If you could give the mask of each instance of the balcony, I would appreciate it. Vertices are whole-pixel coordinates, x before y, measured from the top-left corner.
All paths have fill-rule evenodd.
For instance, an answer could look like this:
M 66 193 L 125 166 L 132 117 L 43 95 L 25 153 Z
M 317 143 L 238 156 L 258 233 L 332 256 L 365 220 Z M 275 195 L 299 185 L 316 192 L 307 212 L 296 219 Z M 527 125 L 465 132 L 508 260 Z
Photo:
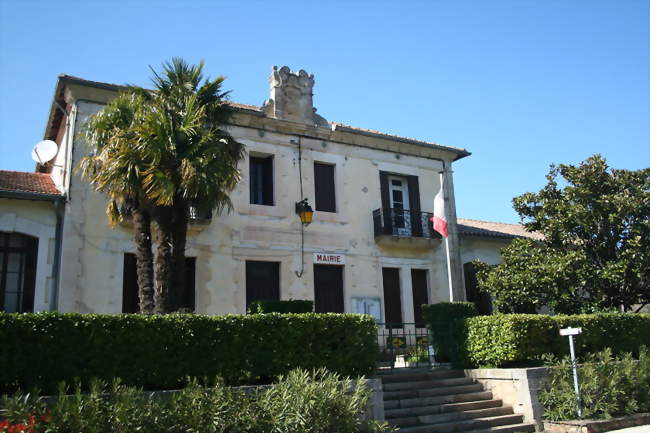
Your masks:
M 433 214 L 429 212 L 414 211 L 395 208 L 385 208 L 373 210 L 373 218 L 375 238 L 379 242 L 395 243 L 400 241 L 400 239 L 414 241 L 422 245 L 428 245 L 432 239 L 441 239 L 441 235 L 434 230 L 431 220 Z

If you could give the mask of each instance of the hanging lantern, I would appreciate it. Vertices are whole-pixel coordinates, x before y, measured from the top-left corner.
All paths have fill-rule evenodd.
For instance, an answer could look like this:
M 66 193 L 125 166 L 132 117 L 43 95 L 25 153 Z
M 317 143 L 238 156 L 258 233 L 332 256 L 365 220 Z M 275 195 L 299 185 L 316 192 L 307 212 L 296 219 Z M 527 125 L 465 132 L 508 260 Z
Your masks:
M 308 203 L 307 198 L 304 199 L 296 203 L 296 213 L 299 215 L 301 222 L 304 226 L 308 226 L 312 221 L 313 214 L 313 210 Z

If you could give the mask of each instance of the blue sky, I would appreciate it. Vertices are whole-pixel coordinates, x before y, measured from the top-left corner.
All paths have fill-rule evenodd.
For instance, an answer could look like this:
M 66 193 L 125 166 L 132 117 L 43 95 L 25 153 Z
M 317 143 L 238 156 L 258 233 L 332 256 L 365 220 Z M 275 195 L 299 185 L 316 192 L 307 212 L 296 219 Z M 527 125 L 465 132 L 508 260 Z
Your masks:
M 468 149 L 473 155 L 454 164 L 458 216 L 477 219 L 518 222 L 510 202 L 513 196 L 542 188 L 550 163 L 576 163 L 599 152 L 616 168 L 637 169 L 650 166 L 650 98 L 649 43 L 650 2 L 645 0 L 581 1 L 369 1 L 314 2 L 252 1 L 62 1 L 0 0 L 0 169 L 33 171 L 30 149 L 42 136 L 57 74 L 65 73 L 93 80 L 148 85 L 149 67 L 177 55 L 192 62 L 205 58 L 209 75 L 225 75 L 234 101 L 258 105 L 268 96 L 267 78 L 272 65 L 286 65 L 316 74 L 315 103 L 319 113 L 330 120 Z

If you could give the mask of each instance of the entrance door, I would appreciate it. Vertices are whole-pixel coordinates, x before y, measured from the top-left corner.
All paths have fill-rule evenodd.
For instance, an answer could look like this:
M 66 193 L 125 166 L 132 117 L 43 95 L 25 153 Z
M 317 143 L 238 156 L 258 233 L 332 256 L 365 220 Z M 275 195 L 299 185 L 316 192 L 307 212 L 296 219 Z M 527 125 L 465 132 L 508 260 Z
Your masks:
M 315 302 L 315 312 L 320 313 L 332 312 L 335 313 L 344 313 L 343 278 L 343 266 L 329 265 L 314 265 L 314 280 Z
M 404 177 L 392 175 L 388 177 L 389 188 L 390 206 L 392 208 L 393 226 L 401 236 L 407 236 L 411 234 L 410 221 L 410 209 L 408 183 L 407 179 Z

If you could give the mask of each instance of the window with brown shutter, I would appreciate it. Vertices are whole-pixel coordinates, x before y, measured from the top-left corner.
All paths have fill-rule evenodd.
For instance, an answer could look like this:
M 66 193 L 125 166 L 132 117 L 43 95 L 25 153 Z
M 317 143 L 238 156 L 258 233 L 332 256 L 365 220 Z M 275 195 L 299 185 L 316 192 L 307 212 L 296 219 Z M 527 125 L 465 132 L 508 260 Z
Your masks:
M 336 213 L 336 204 L 335 183 L 334 174 L 335 166 L 333 165 L 315 162 L 314 167 L 315 197 L 315 206 L 317 211 L 330 212 Z
M 424 327 L 425 325 L 422 315 L 422 305 L 429 303 L 428 296 L 427 271 L 422 269 L 412 269 L 411 271 L 414 317 L 415 324 L 419 327 Z
M 274 205 L 274 201 L 273 192 L 274 188 L 273 183 L 273 156 L 260 157 L 254 156 L 250 157 L 249 173 L 250 179 L 249 178 L 250 204 L 266 205 L 270 206 Z
M 336 313 L 344 313 L 343 278 L 343 266 L 333 265 L 324 265 L 314 264 L 315 313 L 325 313 L 329 312 Z
M 279 280 L 280 262 L 252 261 L 246 261 L 246 312 L 251 302 L 263 300 L 280 300 L 280 295 L 279 288 L 280 284 Z
M 34 300 L 36 269 L 36 263 L 38 247 L 38 238 L 16 233 L 6 233 L 0 232 L 0 311 L 13 312 L 32 312 L 34 307 Z
M 402 309 L 399 268 L 382 268 L 385 316 L 385 322 L 394 324 L 398 323 L 402 323 Z

